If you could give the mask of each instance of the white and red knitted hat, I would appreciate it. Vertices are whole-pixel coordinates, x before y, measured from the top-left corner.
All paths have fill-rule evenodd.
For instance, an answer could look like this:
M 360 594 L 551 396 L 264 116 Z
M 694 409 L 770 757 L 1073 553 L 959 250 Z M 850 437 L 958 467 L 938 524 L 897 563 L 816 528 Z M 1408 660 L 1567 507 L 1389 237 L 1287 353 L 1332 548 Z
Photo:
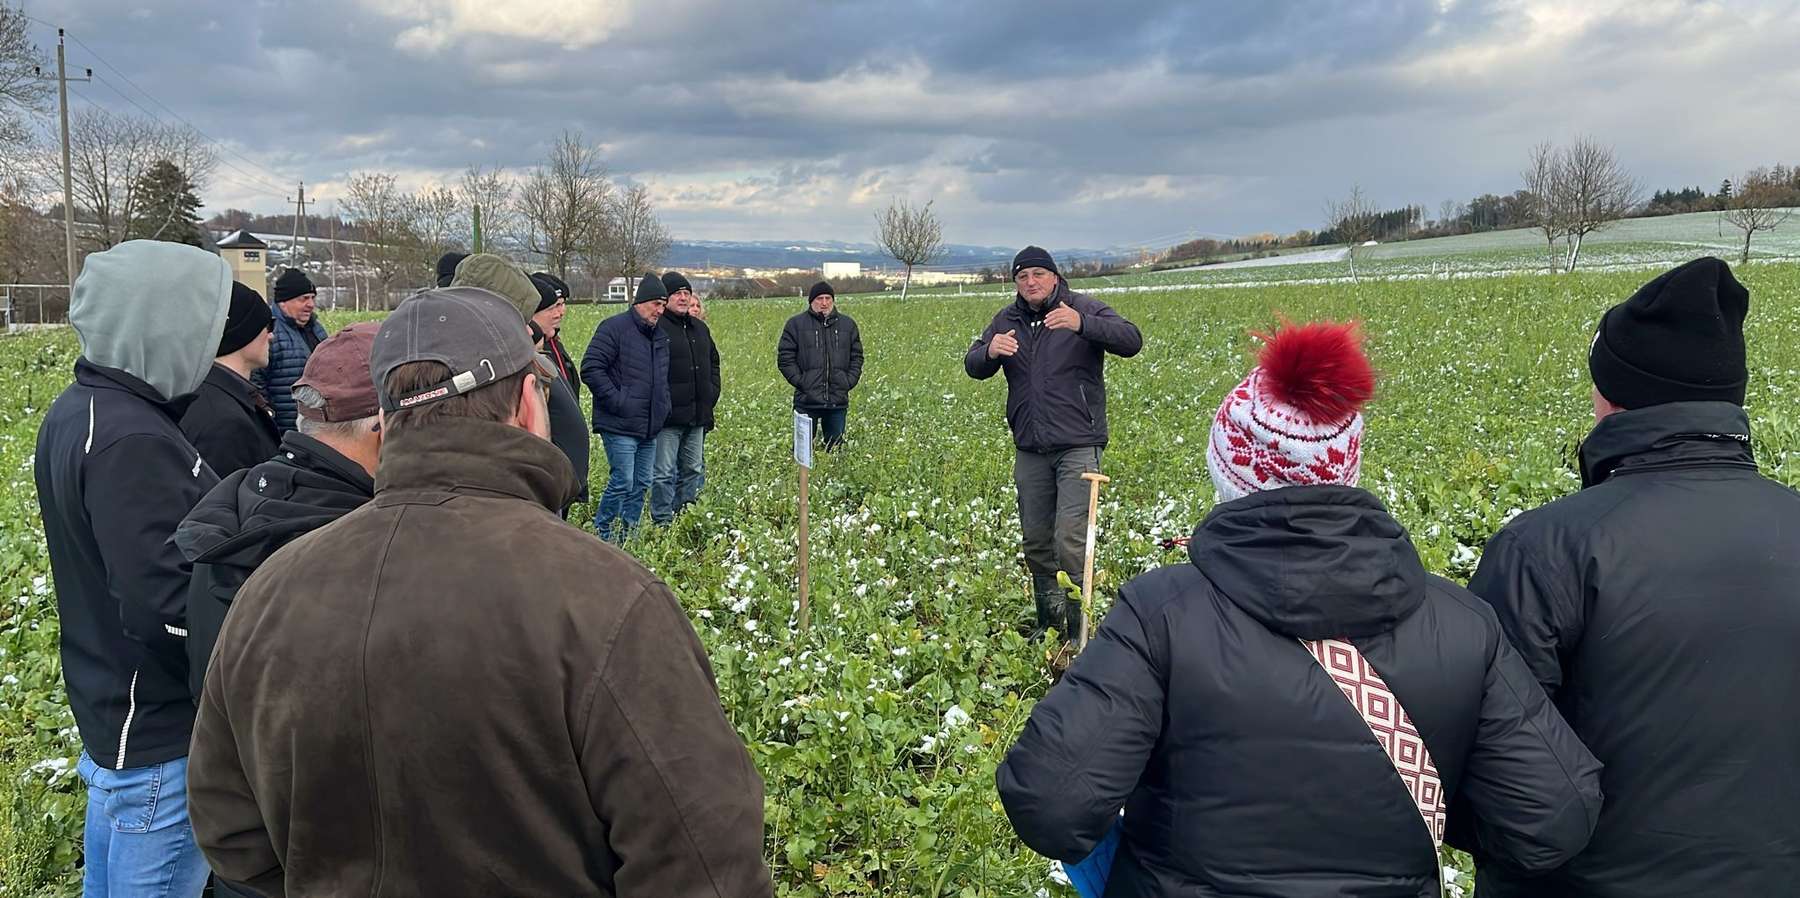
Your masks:
M 1355 485 L 1359 476 L 1364 419 L 1359 411 L 1373 395 L 1375 376 L 1361 345 L 1360 328 L 1354 323 L 1320 322 L 1282 327 L 1272 336 L 1260 335 L 1265 341 L 1256 369 L 1226 396 L 1213 421 L 1207 456 L 1208 468 L 1222 503 L 1260 491 L 1295 485 Z

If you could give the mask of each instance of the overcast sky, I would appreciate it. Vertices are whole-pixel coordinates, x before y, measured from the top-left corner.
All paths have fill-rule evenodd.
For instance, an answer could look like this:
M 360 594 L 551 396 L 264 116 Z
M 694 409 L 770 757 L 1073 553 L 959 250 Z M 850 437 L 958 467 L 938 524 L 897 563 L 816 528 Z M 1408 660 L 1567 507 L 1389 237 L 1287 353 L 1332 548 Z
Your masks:
M 277 211 L 295 179 L 329 199 L 353 170 L 390 170 L 408 187 L 452 179 L 471 162 L 525 171 L 565 127 L 601 144 L 613 175 L 649 185 L 677 239 L 868 239 L 872 213 L 894 196 L 936 201 L 950 242 L 1061 247 L 1165 245 L 1186 236 L 1318 228 L 1324 201 L 1358 183 L 1384 208 L 1513 190 L 1530 144 L 1587 133 L 1615 146 L 1623 162 L 1651 187 L 1716 184 L 1750 166 L 1800 161 L 1800 0 L 1705 3 L 1652 0 L 1408 0 L 1111 3 L 1038 0 L 832 2 L 641 0 L 24 0 L 27 14 L 64 26 L 115 72 L 72 43 L 70 64 L 94 67 L 102 83 L 78 85 L 75 100 L 133 111 L 120 93 L 171 119 L 125 79 L 234 151 L 202 195 L 207 206 Z M 40 25 L 33 33 L 48 50 L 55 34 Z

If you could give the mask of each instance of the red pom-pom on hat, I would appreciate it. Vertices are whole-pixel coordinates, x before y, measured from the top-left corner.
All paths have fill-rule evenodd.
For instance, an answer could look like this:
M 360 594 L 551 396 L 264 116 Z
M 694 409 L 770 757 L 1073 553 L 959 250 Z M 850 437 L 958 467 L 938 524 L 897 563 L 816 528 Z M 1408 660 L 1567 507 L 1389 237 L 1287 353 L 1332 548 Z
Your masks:
M 1271 398 L 1321 422 L 1346 420 L 1359 412 L 1374 394 L 1375 374 L 1363 350 L 1361 329 L 1357 323 L 1318 322 L 1283 326 L 1272 335 L 1259 335 L 1266 341 L 1258 360 L 1263 384 Z

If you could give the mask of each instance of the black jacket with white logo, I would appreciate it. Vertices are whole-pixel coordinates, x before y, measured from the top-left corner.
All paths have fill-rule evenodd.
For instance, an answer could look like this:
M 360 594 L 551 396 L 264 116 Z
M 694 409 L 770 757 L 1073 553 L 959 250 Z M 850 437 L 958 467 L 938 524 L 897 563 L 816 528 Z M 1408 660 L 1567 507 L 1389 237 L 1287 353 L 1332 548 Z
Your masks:
M 111 769 L 142 767 L 186 756 L 195 712 L 188 688 L 185 605 L 191 568 L 170 540 L 182 518 L 219 481 L 177 425 L 191 397 L 168 401 L 136 376 L 79 359 L 74 382 L 52 404 L 39 431 L 34 465 L 37 490 L 57 593 L 63 674 L 84 747 L 98 765 Z

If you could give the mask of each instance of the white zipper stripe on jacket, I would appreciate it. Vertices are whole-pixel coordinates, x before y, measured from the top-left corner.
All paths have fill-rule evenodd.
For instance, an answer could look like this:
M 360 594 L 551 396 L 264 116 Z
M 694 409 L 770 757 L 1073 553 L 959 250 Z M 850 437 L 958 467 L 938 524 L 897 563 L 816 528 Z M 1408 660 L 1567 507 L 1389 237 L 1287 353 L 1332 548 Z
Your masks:
M 95 430 L 95 402 L 94 397 L 90 396 L 88 415 L 88 431 L 84 448 L 84 455 L 90 454 Z
M 130 729 L 135 713 L 135 689 L 138 678 L 138 671 L 134 669 L 129 691 L 129 697 L 128 712 L 122 728 L 115 766 L 115 769 L 124 769 Z

